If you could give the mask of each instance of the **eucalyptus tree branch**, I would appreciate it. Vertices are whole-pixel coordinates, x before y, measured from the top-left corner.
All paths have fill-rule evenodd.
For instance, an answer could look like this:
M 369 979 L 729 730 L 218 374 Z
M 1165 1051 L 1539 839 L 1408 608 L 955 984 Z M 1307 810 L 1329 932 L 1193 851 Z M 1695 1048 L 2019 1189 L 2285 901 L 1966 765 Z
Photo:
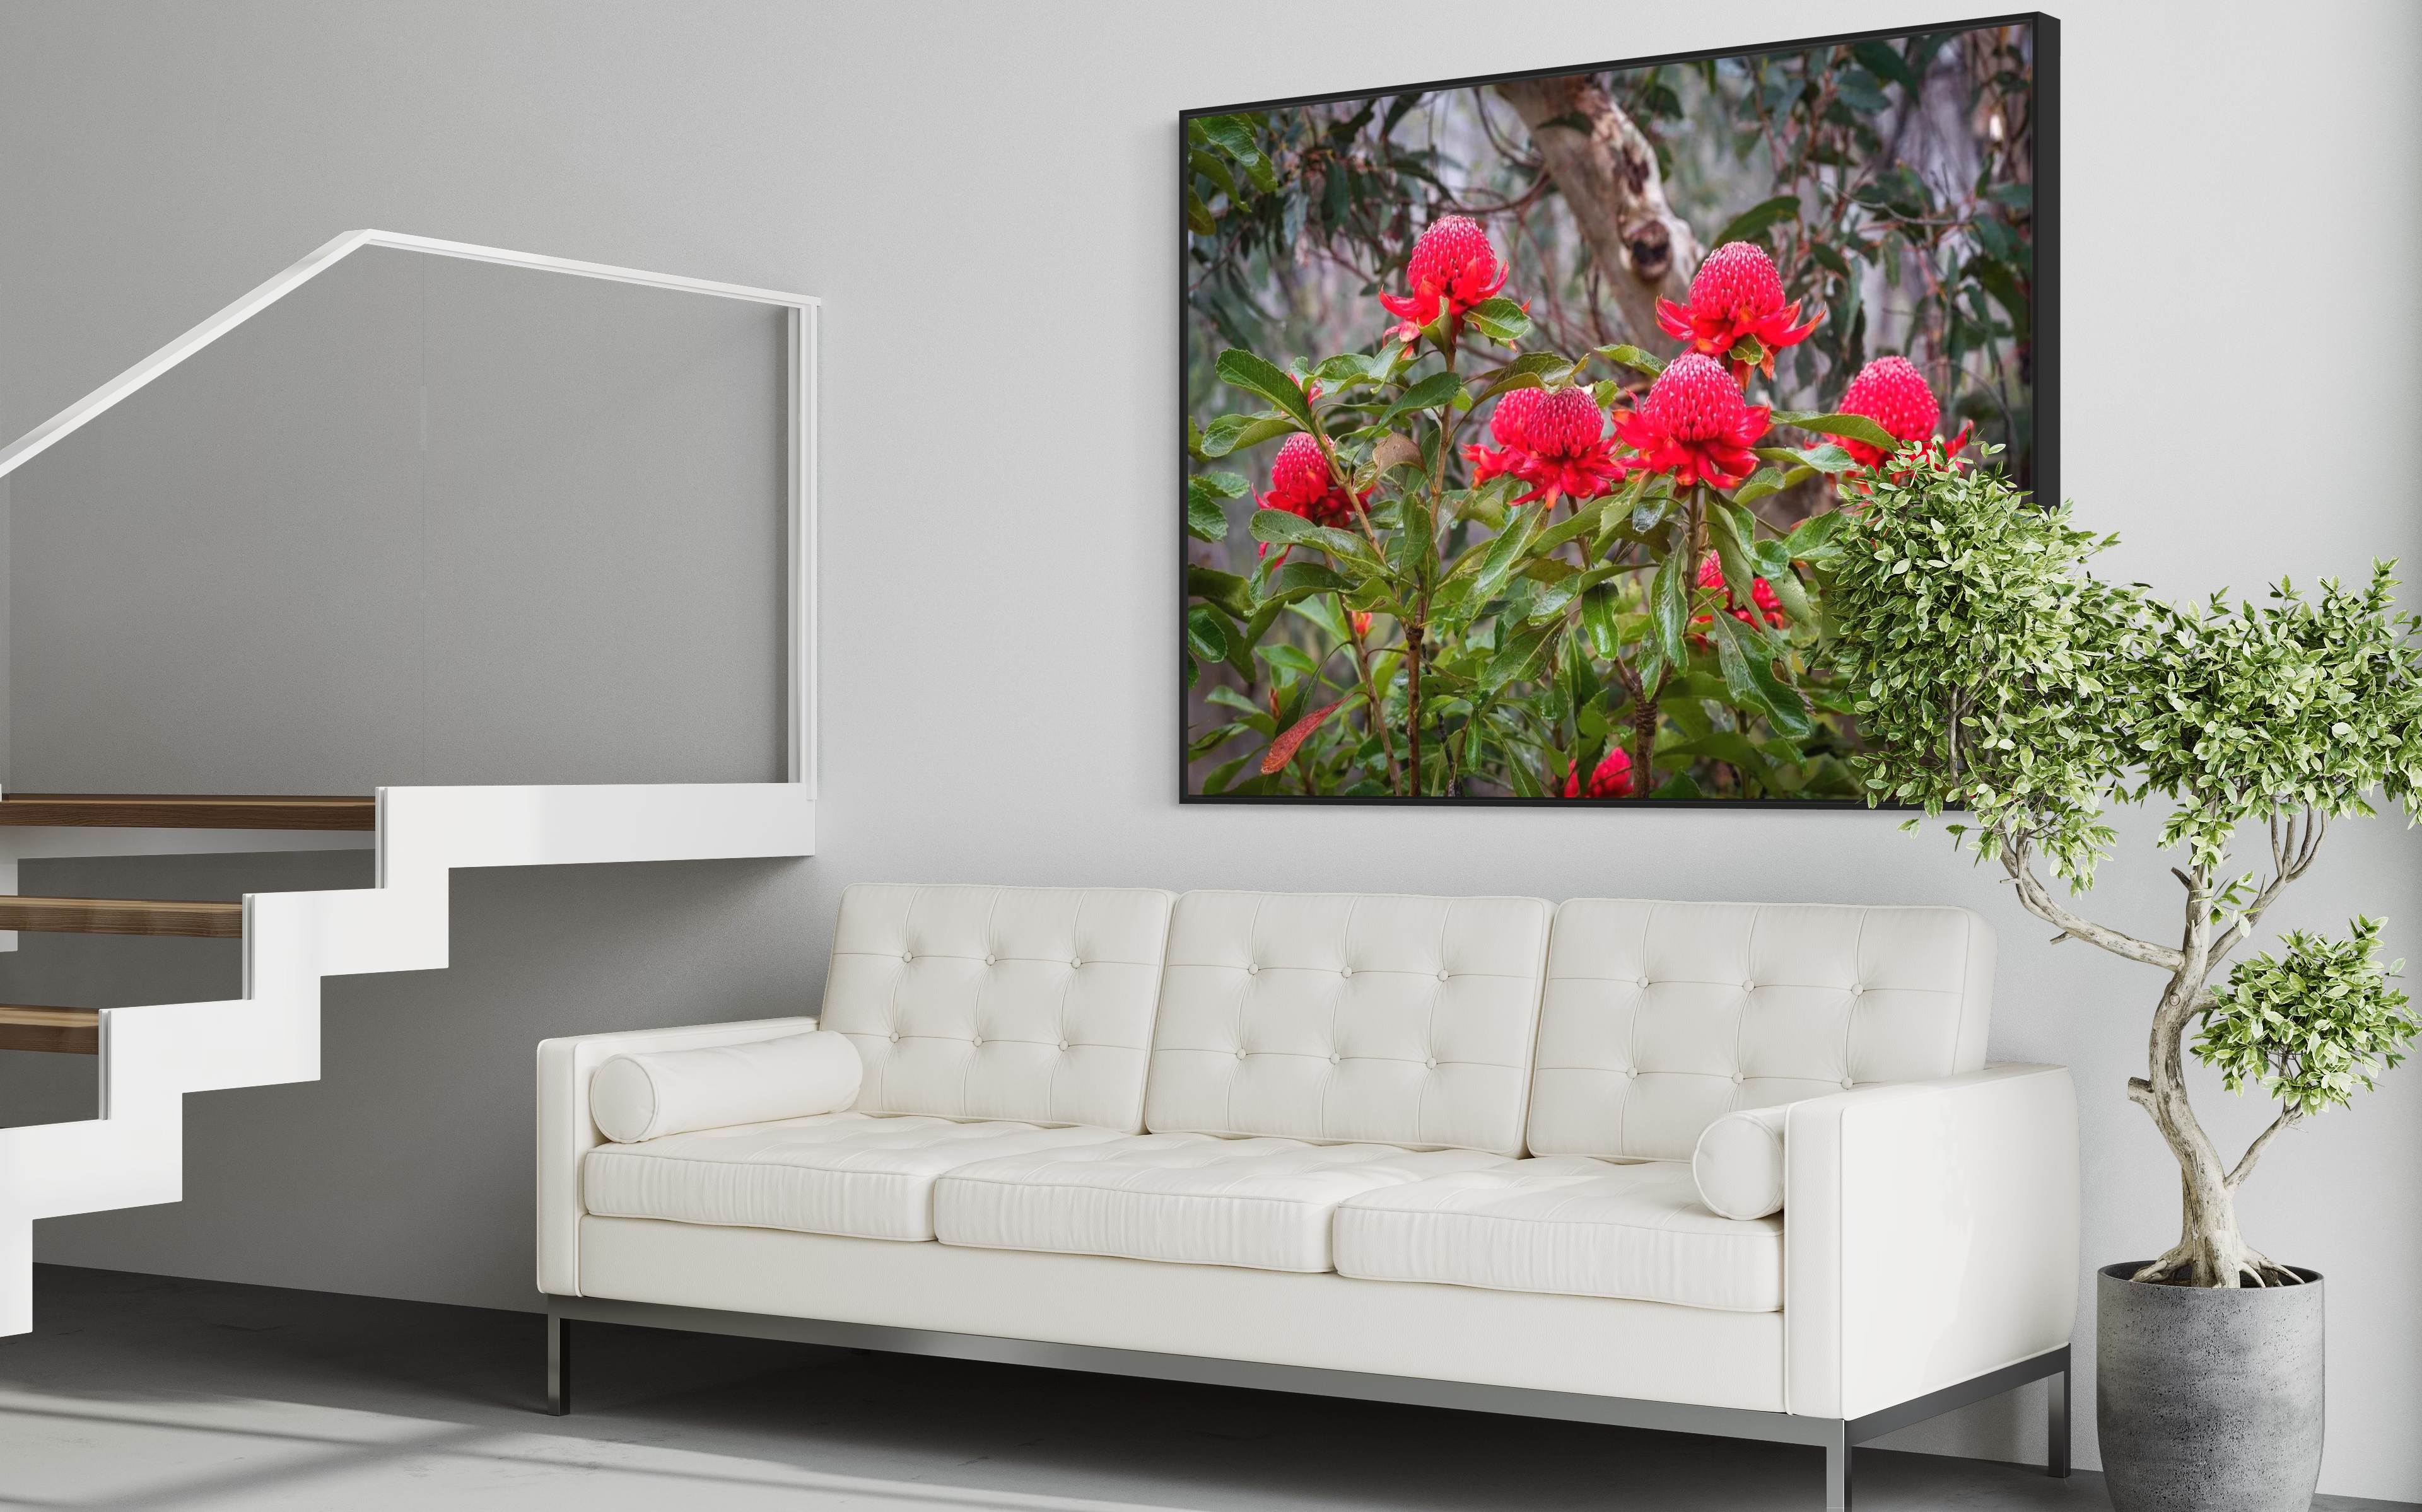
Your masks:
M 1574 221 L 1602 270 L 1635 342 L 1657 335 L 1656 302 L 1659 295 L 1683 300 L 1700 254 L 1692 230 L 1667 202 L 1653 148 L 1593 77 L 1578 76 L 1507 81 L 1496 88 L 1521 117 L 1554 184 L 1572 208 Z
M 2089 921 L 2061 906 L 2033 871 L 2027 843 L 2004 832 L 2000 837 L 2000 859 L 2017 887 L 2022 907 L 2063 931 L 2063 936 L 2084 940 L 2118 956 L 2173 973 L 2182 970 L 2186 961 L 2181 951 L 2146 942 Z

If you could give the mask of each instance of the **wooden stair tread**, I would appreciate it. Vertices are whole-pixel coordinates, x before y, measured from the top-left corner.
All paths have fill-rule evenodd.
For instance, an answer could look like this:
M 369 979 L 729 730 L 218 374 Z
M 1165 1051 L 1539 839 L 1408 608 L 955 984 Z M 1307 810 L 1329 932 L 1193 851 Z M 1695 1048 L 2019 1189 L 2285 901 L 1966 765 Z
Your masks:
M 376 826 L 376 803 L 373 797 L 20 793 L 0 794 L 0 826 L 50 826 L 272 829 L 330 831 L 373 831 Z
M 244 905 L 239 902 L 0 896 L 0 930 L 106 933 L 207 938 L 242 938 Z
M 0 1050 L 97 1054 L 100 1010 L 30 1005 L 0 1005 Z

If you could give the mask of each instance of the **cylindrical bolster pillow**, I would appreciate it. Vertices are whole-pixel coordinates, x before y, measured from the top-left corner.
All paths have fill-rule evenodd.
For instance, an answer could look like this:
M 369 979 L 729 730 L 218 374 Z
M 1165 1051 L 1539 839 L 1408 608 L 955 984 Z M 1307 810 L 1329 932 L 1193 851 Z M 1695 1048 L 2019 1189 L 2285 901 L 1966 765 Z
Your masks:
M 591 1116 L 600 1131 L 614 1143 L 637 1143 L 684 1131 L 837 1112 L 848 1108 L 857 1099 L 863 1067 L 846 1034 L 813 1031 L 762 1040 L 683 1051 L 618 1054 L 594 1072 L 590 1090 Z
M 1698 1141 L 1692 1160 L 1693 1176 L 1704 1205 L 1721 1216 L 1737 1219 L 1762 1218 L 1782 1209 L 1785 1192 L 1785 1105 L 1732 1112 L 1708 1125 Z

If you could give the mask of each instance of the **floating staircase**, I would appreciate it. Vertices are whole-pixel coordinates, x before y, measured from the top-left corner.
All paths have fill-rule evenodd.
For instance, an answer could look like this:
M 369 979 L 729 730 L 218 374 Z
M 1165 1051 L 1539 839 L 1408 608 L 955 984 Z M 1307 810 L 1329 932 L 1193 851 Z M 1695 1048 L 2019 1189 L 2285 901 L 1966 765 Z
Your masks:
M 0 1005 L 0 1049 L 97 1054 L 101 1101 L 97 1119 L 0 1129 L 0 1335 L 30 1330 L 33 1220 L 181 1200 L 184 1093 L 315 1080 L 319 1073 L 321 981 L 326 975 L 439 969 L 448 964 L 449 874 L 457 867 L 794 856 L 813 852 L 813 390 L 816 301 L 803 296 L 367 229 L 340 236 L 0 451 L 1 478 L 357 249 L 382 247 L 775 305 L 786 311 L 790 622 L 787 635 L 789 781 L 751 784 L 549 787 L 383 787 L 371 798 L 28 794 L 0 797 L 0 949 L 13 948 L 15 930 L 157 934 L 242 941 L 244 990 L 235 1000 L 102 1009 Z M 197 853 L 356 846 L 361 833 L 373 837 L 377 883 L 367 889 L 248 895 L 241 903 L 10 896 L 20 858 Z

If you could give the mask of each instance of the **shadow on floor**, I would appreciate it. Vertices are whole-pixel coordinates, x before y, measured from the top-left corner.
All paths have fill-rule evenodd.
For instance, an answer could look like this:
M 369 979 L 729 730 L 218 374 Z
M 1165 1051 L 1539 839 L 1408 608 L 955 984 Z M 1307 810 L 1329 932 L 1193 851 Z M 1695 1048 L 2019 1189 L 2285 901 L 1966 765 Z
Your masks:
M 611 1326 L 580 1325 L 575 1415 L 543 1414 L 543 1321 L 539 1316 L 55 1267 L 39 1267 L 36 1333 L 0 1341 L 0 1507 L 70 1507 L 104 1512 L 216 1508 L 424 1508 L 460 1498 L 500 1508 L 707 1512 L 758 1507 L 1153 1509 L 1442 1512 L 1467 1508 L 1698 1512 L 1821 1507 L 1820 1453 L 1808 1448 Z M 2037 1468 L 1863 1449 L 1856 1490 L 1861 1508 L 2108 1508 L 2100 1475 L 2051 1481 Z M 2393 1504 L 2322 1497 L 2327 1512 Z

